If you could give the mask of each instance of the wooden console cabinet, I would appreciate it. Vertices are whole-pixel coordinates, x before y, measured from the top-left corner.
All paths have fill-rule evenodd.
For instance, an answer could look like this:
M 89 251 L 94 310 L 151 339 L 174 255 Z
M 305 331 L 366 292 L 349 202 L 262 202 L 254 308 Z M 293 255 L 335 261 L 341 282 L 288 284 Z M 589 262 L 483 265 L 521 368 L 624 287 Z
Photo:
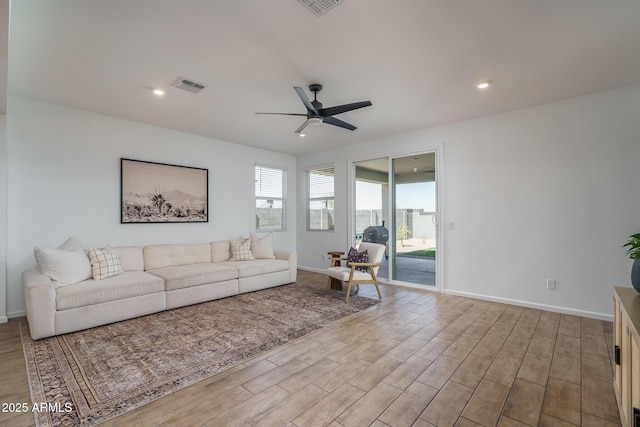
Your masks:
M 623 426 L 628 427 L 640 427 L 640 334 L 640 294 L 634 288 L 614 287 L 614 339 L 615 343 L 614 354 L 614 387 Z

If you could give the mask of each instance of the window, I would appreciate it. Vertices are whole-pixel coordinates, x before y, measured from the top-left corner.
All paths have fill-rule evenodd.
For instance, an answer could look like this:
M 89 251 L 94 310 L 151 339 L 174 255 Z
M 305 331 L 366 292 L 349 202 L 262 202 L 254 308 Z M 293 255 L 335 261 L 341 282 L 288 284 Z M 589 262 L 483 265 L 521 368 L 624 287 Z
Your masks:
M 255 164 L 255 186 L 256 208 L 256 231 L 273 231 L 277 230 L 284 231 L 287 227 L 287 218 L 286 214 L 287 200 L 287 170 L 274 167 L 269 167 Z
M 307 230 L 312 231 L 321 231 L 334 230 L 334 166 L 307 170 L 307 213 L 306 222 Z

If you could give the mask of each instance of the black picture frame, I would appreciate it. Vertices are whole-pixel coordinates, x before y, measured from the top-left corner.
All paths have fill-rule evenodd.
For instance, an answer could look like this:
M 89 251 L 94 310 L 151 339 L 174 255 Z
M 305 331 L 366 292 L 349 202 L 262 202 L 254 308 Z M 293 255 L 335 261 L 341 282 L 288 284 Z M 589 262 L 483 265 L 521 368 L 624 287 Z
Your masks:
M 208 169 L 121 158 L 121 176 L 120 207 L 122 224 L 161 223 L 205 223 L 209 221 L 208 208 Z

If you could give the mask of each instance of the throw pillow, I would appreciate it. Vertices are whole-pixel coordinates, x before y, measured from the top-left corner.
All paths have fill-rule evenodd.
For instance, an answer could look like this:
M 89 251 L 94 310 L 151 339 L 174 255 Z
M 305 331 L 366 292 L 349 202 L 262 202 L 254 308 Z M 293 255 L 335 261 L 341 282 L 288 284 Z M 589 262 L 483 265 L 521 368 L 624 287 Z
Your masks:
M 231 241 L 231 248 L 232 256 L 229 261 L 251 261 L 255 259 L 251 251 L 251 239 L 246 239 L 240 240 Z
M 92 247 L 89 247 L 88 252 L 92 270 L 92 275 L 94 280 L 99 280 L 118 275 L 123 273 L 119 258 L 116 250 L 108 246 L 102 249 L 96 249 Z
M 261 235 L 258 235 L 252 231 L 250 232 L 251 246 L 251 251 L 255 259 L 271 259 L 275 258 L 272 242 L 273 238 L 273 233 L 269 233 Z
M 352 247 L 348 250 L 347 261 L 347 266 L 350 266 L 350 263 L 368 263 L 368 251 L 366 250 L 362 252 L 358 252 L 358 250 Z M 356 266 L 356 270 L 367 272 L 369 267 L 363 266 Z
M 56 287 L 78 283 L 84 280 L 91 278 L 91 265 L 82 245 L 77 238 L 71 237 L 64 242 L 59 248 L 41 248 L 37 245 L 34 249 L 34 255 L 41 273 L 49 277 L 53 280 Z

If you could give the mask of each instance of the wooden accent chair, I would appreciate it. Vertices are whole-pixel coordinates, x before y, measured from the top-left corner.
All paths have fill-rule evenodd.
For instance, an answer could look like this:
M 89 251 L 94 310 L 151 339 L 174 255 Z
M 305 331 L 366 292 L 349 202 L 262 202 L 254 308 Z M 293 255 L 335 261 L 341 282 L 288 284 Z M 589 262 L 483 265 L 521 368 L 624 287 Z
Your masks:
M 331 267 L 326 269 L 327 279 L 327 291 L 330 287 L 332 277 L 343 282 L 347 282 L 346 299 L 345 303 L 349 301 L 352 285 L 371 284 L 375 285 L 379 298 L 382 298 L 376 275 L 385 252 L 385 245 L 374 243 L 362 242 L 357 250 L 360 252 L 367 251 L 368 255 L 368 262 L 348 262 L 348 258 L 334 258 Z M 336 266 L 341 261 L 347 261 L 347 266 Z

